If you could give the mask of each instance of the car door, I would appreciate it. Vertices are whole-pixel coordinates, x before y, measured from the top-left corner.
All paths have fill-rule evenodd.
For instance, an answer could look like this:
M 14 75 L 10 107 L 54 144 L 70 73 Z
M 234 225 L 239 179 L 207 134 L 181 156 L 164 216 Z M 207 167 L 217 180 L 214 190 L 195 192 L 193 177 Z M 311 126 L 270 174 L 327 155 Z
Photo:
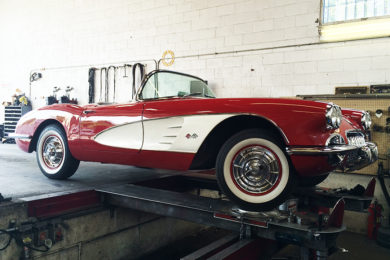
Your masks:
M 131 164 L 142 146 L 143 140 L 142 118 L 143 102 L 133 102 L 128 104 L 116 105 L 104 105 L 100 106 L 96 105 L 88 106 L 84 110 L 80 119 L 80 143 L 84 151 L 84 160 L 114 163 L 120 163 Z
M 144 163 L 148 163 L 147 167 L 165 168 L 179 170 L 188 170 L 194 156 L 205 139 L 212 129 L 220 122 L 229 116 L 222 114 L 215 114 L 209 109 L 213 99 L 204 97 L 209 94 L 202 92 L 209 91 L 206 82 L 198 78 L 188 75 L 175 72 L 159 71 L 149 78 L 141 92 L 139 98 L 144 100 L 143 122 L 144 132 L 144 140 L 140 155 L 146 159 Z

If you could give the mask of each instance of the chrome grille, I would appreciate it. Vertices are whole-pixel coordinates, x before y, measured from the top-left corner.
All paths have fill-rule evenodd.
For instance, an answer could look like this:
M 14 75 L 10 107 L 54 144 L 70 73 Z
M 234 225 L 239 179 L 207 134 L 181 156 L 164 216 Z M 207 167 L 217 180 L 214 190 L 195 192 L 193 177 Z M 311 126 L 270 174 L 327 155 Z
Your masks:
M 365 138 L 363 133 L 359 132 L 348 132 L 347 135 L 348 144 L 353 145 L 360 147 L 365 146 L 366 144 Z

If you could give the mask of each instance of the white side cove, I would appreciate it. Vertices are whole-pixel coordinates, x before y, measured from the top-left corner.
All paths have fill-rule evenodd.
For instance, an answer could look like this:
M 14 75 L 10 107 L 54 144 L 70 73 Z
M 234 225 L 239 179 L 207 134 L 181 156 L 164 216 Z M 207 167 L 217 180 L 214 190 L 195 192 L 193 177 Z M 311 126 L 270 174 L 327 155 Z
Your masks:
M 108 129 L 97 134 L 94 139 L 97 143 L 108 146 L 120 148 L 135 149 L 141 149 L 142 143 L 142 135 L 143 137 L 142 128 L 142 121 L 138 121 L 136 122 L 128 123 L 114 127 Z
M 218 124 L 225 119 L 234 116 L 234 114 L 220 114 L 216 115 L 195 115 L 172 117 L 167 118 L 146 120 L 143 122 L 144 132 L 144 140 L 142 150 L 163 151 L 191 153 L 196 153 L 203 142 L 212 129 Z M 95 141 L 101 144 L 114 147 L 132 149 L 140 149 L 142 144 L 142 121 L 122 125 L 108 129 L 99 134 L 95 137 Z
M 175 152 L 196 153 L 203 142 L 212 129 L 223 120 L 234 115 L 232 114 L 220 114 L 216 115 L 196 115 L 150 120 L 144 121 L 144 139 L 143 150 L 168 151 Z

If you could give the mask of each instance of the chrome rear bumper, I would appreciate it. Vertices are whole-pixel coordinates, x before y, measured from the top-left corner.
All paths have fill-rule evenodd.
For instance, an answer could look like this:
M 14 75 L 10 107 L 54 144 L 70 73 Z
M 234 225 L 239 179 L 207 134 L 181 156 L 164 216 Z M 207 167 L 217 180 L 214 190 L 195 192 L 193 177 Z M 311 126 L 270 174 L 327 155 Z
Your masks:
M 357 170 L 367 166 L 374 162 L 378 159 L 378 153 L 377 144 L 370 142 L 366 142 L 365 146 L 345 145 L 336 145 L 320 147 L 289 147 L 285 149 L 289 155 L 317 156 L 329 156 L 329 164 L 336 165 L 344 171 L 348 171 Z

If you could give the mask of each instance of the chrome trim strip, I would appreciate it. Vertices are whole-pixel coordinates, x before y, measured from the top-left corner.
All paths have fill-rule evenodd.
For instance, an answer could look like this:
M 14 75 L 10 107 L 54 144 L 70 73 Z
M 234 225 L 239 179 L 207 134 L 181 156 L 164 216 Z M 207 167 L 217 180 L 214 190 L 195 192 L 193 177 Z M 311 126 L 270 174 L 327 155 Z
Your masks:
M 10 133 L 9 132 L 8 137 L 16 139 L 24 139 L 31 140 L 32 138 L 32 136 L 23 134 Z
M 330 135 L 327 140 L 325 144 L 325 146 L 328 146 L 330 142 L 333 137 L 337 136 L 341 137 L 341 139 L 345 142 L 342 144 L 346 144 L 345 140 L 341 135 L 337 133 L 334 133 Z
M 363 147 L 367 145 L 366 138 L 365 134 L 363 132 L 353 129 L 355 130 L 349 130 L 345 131 L 345 136 L 346 134 L 348 144 L 353 145 L 360 146 L 358 147 Z M 361 144 L 357 143 L 356 142 L 361 142 Z M 359 140 L 360 138 L 360 141 Z
M 324 155 L 338 153 L 344 153 L 355 150 L 359 149 L 359 147 L 351 145 L 333 145 L 335 146 L 319 147 L 288 147 L 286 148 L 286 152 L 290 155 Z
M 348 138 L 348 134 L 359 134 L 363 136 L 364 138 L 365 136 L 365 135 L 362 131 L 355 129 L 350 129 L 345 131 L 345 134 Z

